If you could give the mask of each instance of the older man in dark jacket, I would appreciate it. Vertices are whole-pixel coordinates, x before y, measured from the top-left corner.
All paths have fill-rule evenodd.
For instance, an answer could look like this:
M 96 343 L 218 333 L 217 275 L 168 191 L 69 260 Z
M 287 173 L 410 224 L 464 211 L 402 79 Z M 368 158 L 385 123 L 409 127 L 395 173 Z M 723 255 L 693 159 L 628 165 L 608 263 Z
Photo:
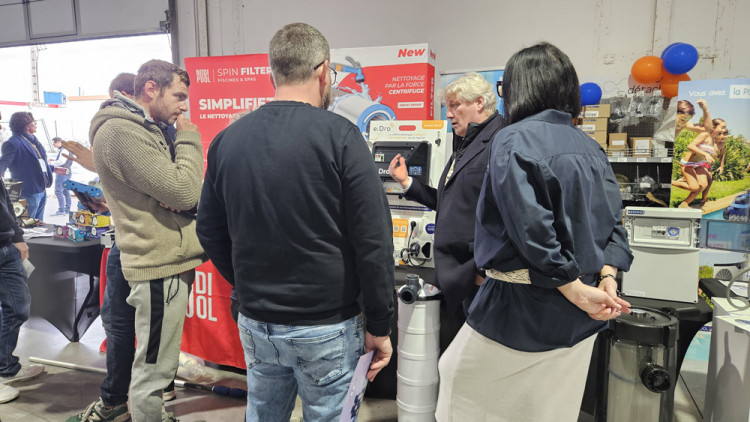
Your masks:
M 447 86 L 442 93 L 447 109 L 447 116 L 453 126 L 454 140 L 454 153 L 450 158 L 436 188 L 425 185 L 407 175 L 404 158 L 398 154 L 389 166 L 390 175 L 405 189 L 405 198 L 416 201 L 436 211 L 435 250 L 435 262 L 436 268 L 435 283 L 445 293 L 444 309 L 448 314 L 449 328 L 441 330 L 441 349 L 446 347 L 466 319 L 466 311 L 484 277 L 477 269 L 474 258 L 474 239 L 476 206 L 488 161 L 492 138 L 506 123 L 496 110 L 496 101 L 495 87 L 474 71 L 464 75 Z

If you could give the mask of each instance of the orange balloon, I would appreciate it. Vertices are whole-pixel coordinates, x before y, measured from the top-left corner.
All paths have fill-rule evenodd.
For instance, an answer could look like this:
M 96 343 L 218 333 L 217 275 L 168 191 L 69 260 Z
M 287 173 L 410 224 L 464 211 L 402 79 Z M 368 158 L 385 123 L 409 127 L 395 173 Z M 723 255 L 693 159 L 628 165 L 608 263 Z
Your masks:
M 660 86 L 663 96 L 667 98 L 672 98 L 676 96 L 678 92 L 679 81 L 687 81 L 692 80 L 687 73 L 678 75 L 674 75 L 664 71 Z
M 662 59 L 655 56 L 644 56 L 637 60 L 633 65 L 631 69 L 631 74 L 636 81 L 643 84 L 648 84 L 658 82 L 662 77 Z

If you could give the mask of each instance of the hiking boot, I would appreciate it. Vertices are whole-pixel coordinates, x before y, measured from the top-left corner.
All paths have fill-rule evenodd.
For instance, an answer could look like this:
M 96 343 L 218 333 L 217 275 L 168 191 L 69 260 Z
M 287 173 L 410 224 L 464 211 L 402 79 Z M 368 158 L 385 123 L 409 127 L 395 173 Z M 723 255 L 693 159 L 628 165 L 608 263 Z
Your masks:
M 6 377 L 2 377 L 2 383 L 8 385 L 18 383 L 29 380 L 38 376 L 45 372 L 45 368 L 43 365 L 31 365 L 26 367 L 22 367 L 19 372 L 12 376 Z
M 104 421 L 111 422 L 125 422 L 130 420 L 130 416 L 126 403 L 110 407 L 105 407 L 101 397 L 91 404 L 81 413 L 67 419 L 66 422 L 100 422 Z
M 19 396 L 19 391 L 12 387 L 4 384 L 0 384 L 0 403 L 5 403 L 15 399 Z

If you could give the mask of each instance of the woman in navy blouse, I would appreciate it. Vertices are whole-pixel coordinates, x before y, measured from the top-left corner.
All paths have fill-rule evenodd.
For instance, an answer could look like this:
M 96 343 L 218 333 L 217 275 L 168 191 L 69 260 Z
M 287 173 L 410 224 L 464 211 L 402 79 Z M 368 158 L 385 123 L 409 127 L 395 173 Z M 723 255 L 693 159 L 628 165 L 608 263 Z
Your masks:
M 439 421 L 492 420 L 525 421 L 577 421 L 594 340 L 597 333 L 605 329 L 608 320 L 628 311 L 630 304 L 618 297 L 615 276 L 619 269 L 627 271 L 633 259 L 622 222 L 622 204 L 619 187 L 602 147 L 572 124 L 581 109 L 578 77 L 568 57 L 553 45 L 542 43 L 517 52 L 506 64 L 502 88 L 507 126 L 496 135 L 477 208 L 475 246 L 476 264 L 488 274 L 470 308 L 467 321 L 438 363 L 441 382 L 436 416 Z

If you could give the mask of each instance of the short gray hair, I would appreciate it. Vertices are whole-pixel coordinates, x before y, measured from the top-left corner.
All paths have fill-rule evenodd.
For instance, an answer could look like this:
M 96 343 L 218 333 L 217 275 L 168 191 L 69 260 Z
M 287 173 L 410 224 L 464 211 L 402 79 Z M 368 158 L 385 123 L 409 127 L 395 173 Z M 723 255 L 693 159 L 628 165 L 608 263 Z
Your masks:
M 312 76 L 315 66 L 326 60 L 330 60 L 330 49 L 327 40 L 316 28 L 304 23 L 293 23 L 285 26 L 274 35 L 269 44 L 269 60 L 275 84 L 280 85 L 289 85 L 302 83 L 306 81 Z
M 495 110 L 497 102 L 496 93 L 496 88 L 483 77 L 479 74 L 475 72 L 468 72 L 452 82 L 442 90 L 441 97 L 444 102 L 449 98 L 454 97 L 458 100 L 471 103 L 475 101 L 480 97 L 484 97 L 484 105 L 483 112 L 491 114 Z

